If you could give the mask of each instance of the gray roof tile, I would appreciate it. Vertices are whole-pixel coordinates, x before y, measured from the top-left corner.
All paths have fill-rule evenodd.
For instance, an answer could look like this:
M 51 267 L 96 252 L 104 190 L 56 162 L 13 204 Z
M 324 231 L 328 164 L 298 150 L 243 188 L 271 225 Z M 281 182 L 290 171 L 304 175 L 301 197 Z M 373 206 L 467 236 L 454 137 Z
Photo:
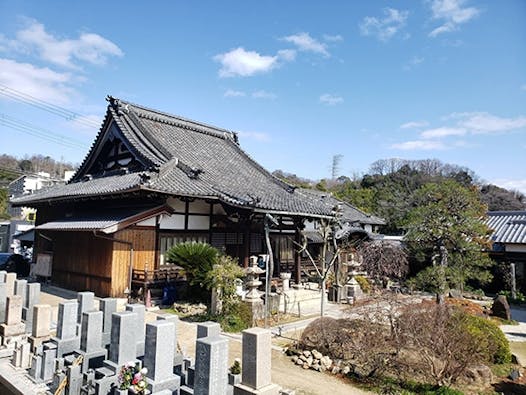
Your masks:
M 488 216 L 485 222 L 493 231 L 491 237 L 492 241 L 499 243 L 515 243 L 526 244 L 526 211 L 496 211 L 494 212 L 488 212 Z

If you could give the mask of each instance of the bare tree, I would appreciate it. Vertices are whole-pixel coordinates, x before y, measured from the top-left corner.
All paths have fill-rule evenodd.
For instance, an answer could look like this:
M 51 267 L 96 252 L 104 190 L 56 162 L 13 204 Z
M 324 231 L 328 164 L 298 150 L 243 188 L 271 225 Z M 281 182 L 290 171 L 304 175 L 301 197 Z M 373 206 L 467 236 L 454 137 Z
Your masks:
M 409 266 L 406 252 L 404 248 L 392 241 L 380 240 L 374 240 L 369 242 L 364 243 L 358 247 L 358 251 L 362 256 L 363 261 L 362 265 L 369 275 L 375 279 L 377 283 L 382 283 L 386 286 L 386 280 L 390 278 L 402 279 L 408 274 Z

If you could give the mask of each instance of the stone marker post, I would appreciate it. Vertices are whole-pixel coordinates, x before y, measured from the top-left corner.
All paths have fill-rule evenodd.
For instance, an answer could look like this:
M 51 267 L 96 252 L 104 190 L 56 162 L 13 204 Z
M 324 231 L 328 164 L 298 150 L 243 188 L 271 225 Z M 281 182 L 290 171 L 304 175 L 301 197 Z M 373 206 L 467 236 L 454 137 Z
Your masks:
M 80 347 L 79 354 L 83 355 L 82 370 L 81 368 L 82 373 L 86 373 L 89 368 L 97 368 L 102 367 L 103 363 L 107 356 L 107 350 L 102 347 L 103 311 L 87 311 L 83 313 L 81 326 Z
M 113 313 L 117 312 L 117 298 L 105 298 L 100 300 L 99 308 L 103 313 L 103 322 L 102 345 L 104 347 L 109 346 L 111 339 L 112 315 Z
M 33 315 L 34 311 L 33 310 L 33 306 L 39 303 L 40 295 L 40 289 L 41 291 L 40 283 L 28 283 L 26 289 L 26 293 L 25 304 L 23 308 L 22 316 L 26 323 L 26 330 L 30 333 L 32 329 Z
M 279 395 L 280 387 L 271 383 L 271 334 L 269 330 L 261 328 L 251 328 L 242 332 L 242 379 L 240 384 L 236 384 L 234 388 L 234 395 L 253 395 L 257 394 L 266 395 Z
M 22 309 L 22 297 L 19 295 L 7 296 L 6 309 L 6 323 L 0 325 L 0 334 L 3 338 L 3 344 L 11 348 L 15 346 L 14 342 L 21 339 L 22 337 L 26 337 L 25 332 L 25 324 L 21 321 Z

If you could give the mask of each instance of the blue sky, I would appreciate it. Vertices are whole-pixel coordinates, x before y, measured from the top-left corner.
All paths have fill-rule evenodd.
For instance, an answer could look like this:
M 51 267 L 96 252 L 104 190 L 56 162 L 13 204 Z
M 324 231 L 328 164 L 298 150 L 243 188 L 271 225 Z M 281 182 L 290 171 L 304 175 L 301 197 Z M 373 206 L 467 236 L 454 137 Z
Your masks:
M 0 152 L 19 156 L 36 153 L 81 163 L 96 133 L 104 113 L 108 94 L 137 103 L 239 132 L 242 147 L 269 170 L 282 169 L 310 179 L 330 178 L 332 155 L 342 154 L 341 175 L 363 174 L 375 160 L 395 157 L 409 159 L 435 158 L 473 169 L 483 180 L 526 192 L 526 1 L 433 0 L 384 2 L 380 1 L 284 1 L 120 2 L 94 1 L 0 1 Z M 85 116 L 71 120 L 13 99 L 13 89 Z

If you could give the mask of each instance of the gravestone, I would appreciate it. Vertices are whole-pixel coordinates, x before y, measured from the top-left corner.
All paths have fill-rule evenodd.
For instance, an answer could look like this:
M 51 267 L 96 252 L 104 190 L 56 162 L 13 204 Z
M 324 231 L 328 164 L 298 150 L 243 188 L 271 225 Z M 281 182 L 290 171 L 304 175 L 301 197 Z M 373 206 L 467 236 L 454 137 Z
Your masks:
M 156 320 L 158 321 L 146 324 L 145 352 L 143 364 L 149 369 L 146 375 L 148 386 L 151 392 L 155 392 L 165 390 L 178 391 L 180 384 L 180 377 L 173 374 L 173 365 L 175 346 L 175 323 L 165 320 Z
M 3 339 L 3 345 L 13 349 L 16 341 L 26 337 L 25 329 L 25 325 L 22 321 L 21 317 L 22 313 L 22 296 L 19 295 L 7 296 L 6 309 L 6 315 L 5 324 L 0 324 L 0 335 Z
M 77 317 L 77 323 L 81 323 L 83 313 L 89 311 L 93 311 L 94 309 L 94 293 L 92 292 L 86 291 L 84 292 L 78 292 L 77 295 L 78 306 Z
M 194 395 L 225 395 L 227 391 L 228 343 L 228 339 L 221 336 L 216 336 L 197 339 L 196 344 L 196 359 L 195 370 L 194 387 L 193 391 Z
M 27 280 L 23 279 L 16 279 L 14 284 L 15 290 L 15 295 L 20 295 L 22 298 L 22 307 L 26 306 L 27 292 Z
M 15 289 L 16 273 L 12 273 L 10 272 L 5 275 L 6 291 L 7 296 L 11 296 L 15 294 Z
M 173 368 L 173 372 L 181 376 L 181 366 L 183 362 L 183 357 L 182 353 L 178 351 L 177 330 L 179 321 L 179 317 L 174 314 L 163 313 L 165 314 L 157 314 L 157 320 L 173 322 L 175 326 L 174 339 L 174 355 Z
M 221 332 L 221 328 L 219 323 L 211 321 L 205 321 L 207 322 L 199 323 L 197 326 L 197 339 L 213 336 L 219 336 Z
M 144 356 L 145 340 L 145 306 L 142 304 L 126 304 L 126 310 L 131 312 L 137 314 L 137 319 L 135 322 L 134 328 L 136 348 L 136 357 L 138 358 Z
M 103 313 L 103 320 L 102 343 L 103 348 L 110 345 L 111 339 L 112 315 L 113 313 L 117 312 L 117 298 L 105 298 L 100 300 L 99 308 Z
M 4 282 L 0 282 L 0 324 L 6 323 L 5 322 L 6 306 L 7 290 L 7 286 Z
M 102 347 L 103 311 L 87 311 L 83 313 L 81 326 L 80 349 L 76 352 L 83 356 L 81 368 L 82 373 L 86 373 L 89 368 L 97 368 L 102 367 L 103 363 L 107 356 L 107 350 Z
M 58 310 L 58 318 L 56 336 L 50 340 L 57 346 L 57 357 L 62 357 L 67 354 L 71 353 L 78 349 L 80 345 L 80 338 L 77 334 L 77 322 L 78 302 L 75 300 L 69 300 L 59 303 Z
M 51 311 L 51 305 L 37 304 L 33 306 L 33 314 L 32 329 L 31 336 L 29 337 L 29 341 L 33 352 L 35 351 L 36 347 L 40 346 L 44 342 L 50 339 Z
M 0 283 L 5 283 L 5 279 L 7 272 L 3 270 L 1 270 L 0 273 Z
M 269 330 L 261 328 L 252 328 L 242 331 L 242 376 L 241 383 L 234 386 L 234 395 L 253 395 L 257 394 L 266 395 L 278 395 L 280 391 L 280 387 L 271 383 L 271 334 Z
M 112 367 L 116 370 L 125 363 L 136 361 L 136 347 L 132 347 L 136 344 L 136 329 L 138 318 L 137 313 L 133 313 L 128 311 L 113 313 L 112 316 L 112 326 L 110 350 L 109 357 L 110 367 Z
M 33 306 L 39 303 L 40 295 L 40 283 L 29 283 L 26 287 L 26 293 L 25 304 L 23 308 L 22 314 L 22 318 L 26 321 L 26 329 L 30 334 L 32 330 L 33 315 L 34 311 L 33 310 Z
M 54 371 L 55 361 L 57 357 L 57 345 L 48 341 L 47 343 L 44 343 L 43 350 L 42 364 L 41 371 L 41 381 L 48 382 L 52 380 Z

